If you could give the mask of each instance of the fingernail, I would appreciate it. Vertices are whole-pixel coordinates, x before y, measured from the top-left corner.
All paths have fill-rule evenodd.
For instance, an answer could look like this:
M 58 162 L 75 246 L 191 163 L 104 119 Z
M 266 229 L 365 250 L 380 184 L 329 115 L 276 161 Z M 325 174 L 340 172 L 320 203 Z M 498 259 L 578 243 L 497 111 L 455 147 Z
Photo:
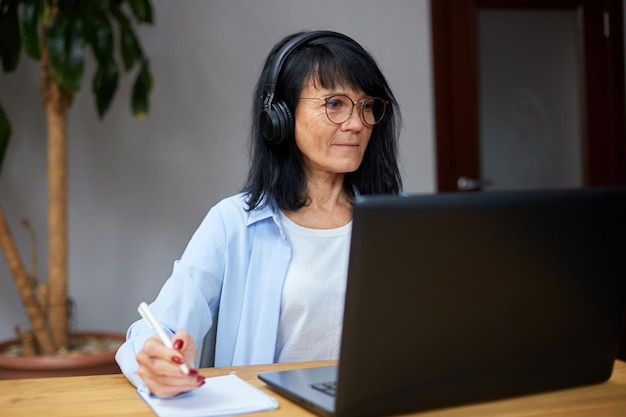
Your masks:
M 197 370 L 192 368 L 192 369 L 189 370 L 189 374 L 190 376 L 194 376 L 198 375 L 198 371 Z
M 183 362 L 181 358 L 177 356 L 172 356 L 171 360 L 175 363 L 178 364 L 182 364 Z
M 196 381 L 198 385 L 203 385 L 205 382 L 205 377 L 204 377 L 200 375 L 199 374 L 196 378 Z
M 176 339 L 173 344 L 174 349 L 179 350 L 181 350 L 183 346 L 183 340 L 179 339 Z

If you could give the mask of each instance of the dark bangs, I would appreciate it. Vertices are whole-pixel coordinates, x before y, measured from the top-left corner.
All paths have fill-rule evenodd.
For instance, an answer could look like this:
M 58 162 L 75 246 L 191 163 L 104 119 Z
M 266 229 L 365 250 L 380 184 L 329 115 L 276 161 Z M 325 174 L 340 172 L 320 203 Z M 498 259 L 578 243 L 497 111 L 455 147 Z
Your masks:
M 287 87 L 277 89 L 277 96 L 282 97 L 291 109 L 295 109 L 303 87 L 311 80 L 315 86 L 331 90 L 335 90 L 341 87 L 362 90 L 366 95 L 379 97 L 389 100 L 389 94 L 385 90 L 386 82 L 370 55 L 361 48 L 355 48 L 352 43 L 334 38 L 329 42 L 328 38 L 320 38 L 312 41 L 308 44 L 291 53 L 284 64 L 281 74 L 279 85 Z

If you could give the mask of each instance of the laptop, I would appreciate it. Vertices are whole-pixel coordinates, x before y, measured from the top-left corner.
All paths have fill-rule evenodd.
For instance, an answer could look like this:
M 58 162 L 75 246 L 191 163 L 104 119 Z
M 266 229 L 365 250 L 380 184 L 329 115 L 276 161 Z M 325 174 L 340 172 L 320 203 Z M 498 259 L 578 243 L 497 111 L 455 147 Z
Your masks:
M 359 197 L 355 205 L 339 365 L 259 374 L 269 387 L 322 416 L 378 416 L 448 407 L 604 382 L 611 377 L 626 303 L 626 188 L 591 188 L 560 190 Z M 334 395 L 324 392 L 324 387 L 336 388 Z

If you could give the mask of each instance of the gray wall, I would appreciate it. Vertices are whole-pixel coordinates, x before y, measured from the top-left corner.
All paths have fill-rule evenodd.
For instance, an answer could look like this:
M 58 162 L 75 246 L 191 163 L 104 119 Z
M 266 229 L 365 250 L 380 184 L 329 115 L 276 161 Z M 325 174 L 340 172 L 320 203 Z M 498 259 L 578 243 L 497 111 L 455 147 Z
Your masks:
M 281 37 L 301 29 L 330 29 L 344 32 L 362 43 L 378 60 L 398 98 L 405 122 L 401 137 L 401 167 L 407 192 L 434 192 L 435 186 L 433 111 L 429 9 L 428 0 L 203 0 L 154 0 L 156 24 L 139 32 L 152 67 L 155 82 L 149 116 L 142 121 L 131 118 L 129 108 L 130 78 L 124 78 L 112 109 L 102 122 L 97 119 L 88 79 L 75 100 L 70 115 L 69 140 L 69 251 L 70 292 L 78 307 L 74 328 L 122 331 L 137 318 L 136 307 L 141 300 L 152 301 L 207 209 L 222 198 L 240 191 L 248 166 L 246 149 L 251 95 L 263 58 Z M 39 274 L 46 277 L 46 245 L 45 121 L 38 93 L 38 69 L 31 59 L 23 55 L 18 74 L 0 75 L 0 98 L 15 127 L 0 181 L 0 198 L 24 258 L 29 254 L 28 238 L 18 222 L 28 216 L 39 235 Z M 28 326 L 4 259 L 0 263 L 0 339 L 11 337 L 13 325 Z

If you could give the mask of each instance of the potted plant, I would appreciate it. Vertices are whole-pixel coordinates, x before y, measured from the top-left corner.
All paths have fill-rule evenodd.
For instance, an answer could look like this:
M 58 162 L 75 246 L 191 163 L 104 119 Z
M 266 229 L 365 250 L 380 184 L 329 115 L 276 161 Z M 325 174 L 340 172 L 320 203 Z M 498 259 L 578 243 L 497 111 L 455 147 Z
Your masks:
M 152 83 L 149 65 L 133 28 L 134 24 L 152 24 L 154 15 L 149 0 L 0 0 L 0 51 L 4 73 L 16 70 L 22 49 L 40 64 L 41 91 L 47 124 L 48 249 L 48 282 L 40 282 L 27 272 L 16 246 L 0 202 L 0 245 L 31 325 L 31 331 L 16 330 L 22 351 L 34 357 L 53 357 L 69 349 L 71 341 L 68 329 L 67 210 L 67 123 L 73 95 L 82 87 L 86 50 L 91 49 L 96 65 L 91 85 L 98 114 L 102 118 L 108 110 L 118 85 L 120 57 L 124 72 L 135 70 L 136 74 L 131 97 L 131 108 L 134 116 L 141 117 L 148 113 L 148 98 Z M 0 102 L 0 170 L 12 131 L 7 113 Z

